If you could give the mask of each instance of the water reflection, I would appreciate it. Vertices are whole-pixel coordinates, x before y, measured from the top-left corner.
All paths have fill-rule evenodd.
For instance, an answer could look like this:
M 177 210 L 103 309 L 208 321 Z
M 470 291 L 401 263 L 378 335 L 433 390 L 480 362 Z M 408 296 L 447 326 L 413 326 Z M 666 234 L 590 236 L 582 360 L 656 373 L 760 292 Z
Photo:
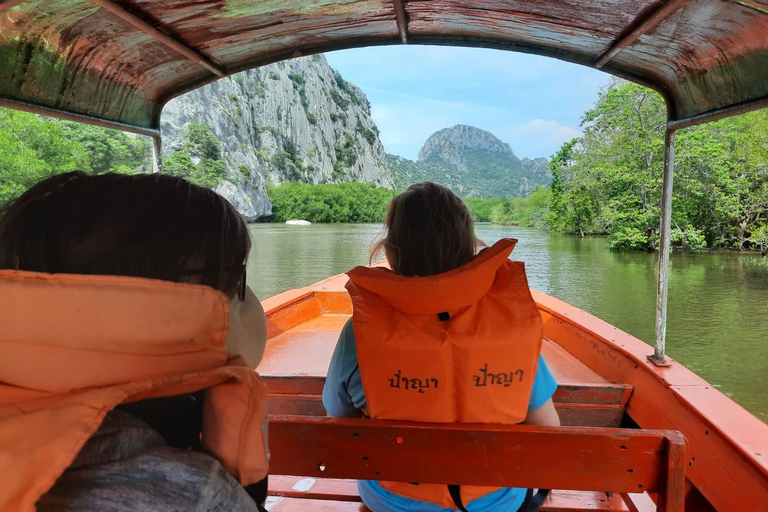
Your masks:
M 670 354 L 764 420 L 768 421 L 768 258 L 730 253 L 704 254 L 680 254 L 672 254 L 671 263 L 667 347 Z M 611 253 L 606 248 L 604 239 L 555 235 L 532 229 L 481 224 L 477 226 L 478 236 L 490 245 L 502 237 L 518 238 L 519 242 L 512 259 L 525 261 L 530 285 L 587 311 L 647 342 L 653 342 L 654 328 L 657 261 L 656 255 L 641 253 Z M 267 297 L 291 288 L 302 287 L 367 262 L 370 249 L 381 228 L 377 225 L 332 225 L 290 226 L 271 224 L 255 224 L 250 227 L 255 244 L 248 271 L 249 283 L 259 297 Z

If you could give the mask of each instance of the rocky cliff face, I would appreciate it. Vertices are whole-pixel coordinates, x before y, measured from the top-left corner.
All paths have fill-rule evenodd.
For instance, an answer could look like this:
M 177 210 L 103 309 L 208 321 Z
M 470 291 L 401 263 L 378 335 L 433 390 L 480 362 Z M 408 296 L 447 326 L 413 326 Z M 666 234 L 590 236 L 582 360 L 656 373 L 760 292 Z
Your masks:
M 307 183 L 366 182 L 386 187 L 394 185 L 376 127 L 370 115 L 370 106 L 364 93 L 331 69 L 323 56 L 313 56 L 279 63 L 252 70 L 221 80 L 172 100 L 164 109 L 162 118 L 163 152 L 168 154 L 175 150 L 184 150 L 186 129 L 192 123 L 208 124 L 219 141 L 228 173 L 215 190 L 230 200 L 249 221 L 271 213 L 271 205 L 266 193 L 267 181 L 278 184 L 288 181 L 299 181 Z
M 546 184 L 550 183 L 552 178 L 551 177 L 549 169 L 549 159 L 542 157 L 531 159 L 524 157 L 521 162 L 523 171 L 533 181 L 537 183 Z
M 546 158 L 520 159 L 515 155 L 511 147 L 489 132 L 472 126 L 459 125 L 436 132 L 429 137 L 420 151 L 416 162 L 388 154 L 390 168 L 399 186 L 406 186 L 412 183 L 428 180 L 444 184 L 462 196 L 489 197 L 512 197 L 527 196 L 539 185 L 548 184 L 551 180 L 548 171 L 548 162 Z
M 521 166 L 520 160 L 514 153 L 509 145 L 503 142 L 491 133 L 472 126 L 464 125 L 457 125 L 453 127 L 440 130 L 431 135 L 426 141 L 418 155 L 418 160 L 422 162 L 432 160 L 441 160 L 455 166 L 460 170 L 466 171 L 473 162 L 467 162 L 468 151 L 485 151 L 507 156 L 511 165 L 517 168 Z

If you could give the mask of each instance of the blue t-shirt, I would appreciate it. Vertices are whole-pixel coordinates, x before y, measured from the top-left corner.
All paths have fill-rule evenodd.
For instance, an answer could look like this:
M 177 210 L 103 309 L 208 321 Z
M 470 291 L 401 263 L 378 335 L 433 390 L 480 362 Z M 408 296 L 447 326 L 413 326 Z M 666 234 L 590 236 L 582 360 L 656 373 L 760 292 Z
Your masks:
M 351 318 L 343 328 L 329 367 L 323 393 L 323 404 L 330 415 L 334 417 L 361 417 L 360 411 L 366 404 L 357 355 L 354 331 L 353 331 Z M 378 481 L 358 481 L 360 495 L 366 506 L 374 512 L 455 512 L 454 510 L 442 507 L 433 503 L 416 500 L 393 493 L 381 487 Z M 472 501 L 465 505 L 470 512 L 510 512 L 518 510 L 525 498 L 526 489 L 514 488 L 504 488 Z M 544 359 L 540 356 L 530 398 L 528 410 L 533 411 L 543 406 L 553 395 L 557 387 L 557 383 L 547 367 Z

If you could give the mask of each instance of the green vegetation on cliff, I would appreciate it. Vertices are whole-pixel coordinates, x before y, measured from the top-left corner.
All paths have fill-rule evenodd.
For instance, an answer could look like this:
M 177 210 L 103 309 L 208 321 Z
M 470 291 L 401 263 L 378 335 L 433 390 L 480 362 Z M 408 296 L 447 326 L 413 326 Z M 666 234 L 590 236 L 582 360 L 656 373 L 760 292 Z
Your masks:
M 431 181 L 445 185 L 460 196 L 485 198 L 504 197 L 526 197 L 539 185 L 546 185 L 550 182 L 546 158 L 520 160 L 509 146 L 491 133 L 473 126 L 457 125 L 436 132 L 429 137 L 419 152 L 418 162 L 394 155 L 388 155 L 387 160 L 394 179 L 399 186 L 404 187 L 417 182 Z
M 193 183 L 210 188 L 216 187 L 227 174 L 225 164 L 221 153 L 220 144 L 213 132 L 211 126 L 206 124 L 190 123 L 184 134 L 185 140 L 185 151 L 176 150 L 164 158 L 163 169 L 164 173 L 182 177 Z

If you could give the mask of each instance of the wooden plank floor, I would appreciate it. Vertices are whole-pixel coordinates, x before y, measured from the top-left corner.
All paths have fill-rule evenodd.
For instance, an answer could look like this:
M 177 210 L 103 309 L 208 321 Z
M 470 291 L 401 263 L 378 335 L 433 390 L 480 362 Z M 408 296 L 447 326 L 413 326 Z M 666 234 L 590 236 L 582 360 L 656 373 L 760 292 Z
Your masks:
M 267 509 L 276 512 L 300 511 L 314 512 L 335 510 L 342 511 L 368 511 L 361 505 L 356 482 L 351 480 L 320 479 L 284 476 L 270 476 L 270 498 Z M 558 491 L 551 493 L 539 511 L 544 512 L 608 512 L 629 510 L 619 495 L 609 496 L 601 492 L 575 491 Z

